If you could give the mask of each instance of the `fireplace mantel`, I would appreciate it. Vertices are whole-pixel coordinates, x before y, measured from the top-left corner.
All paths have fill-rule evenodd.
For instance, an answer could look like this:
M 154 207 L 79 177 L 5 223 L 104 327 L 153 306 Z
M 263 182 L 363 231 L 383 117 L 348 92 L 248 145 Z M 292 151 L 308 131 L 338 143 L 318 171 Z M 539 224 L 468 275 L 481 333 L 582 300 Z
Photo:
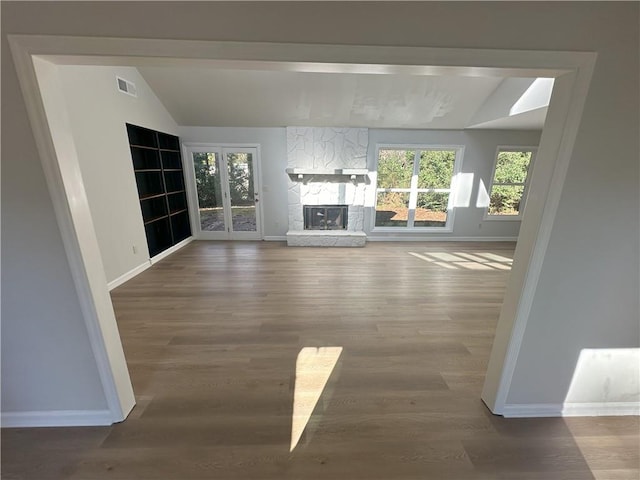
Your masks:
M 299 168 L 287 168 L 285 171 L 290 177 L 292 181 L 306 182 L 314 178 L 321 178 L 325 181 L 345 182 L 362 183 L 366 183 L 368 179 L 368 170 L 359 168 L 325 169 Z

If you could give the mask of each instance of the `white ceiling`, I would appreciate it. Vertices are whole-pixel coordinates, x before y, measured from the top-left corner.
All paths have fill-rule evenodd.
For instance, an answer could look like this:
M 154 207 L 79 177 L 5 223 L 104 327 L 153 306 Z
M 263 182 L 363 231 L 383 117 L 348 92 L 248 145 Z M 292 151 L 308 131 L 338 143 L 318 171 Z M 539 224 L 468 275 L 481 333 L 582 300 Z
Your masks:
M 487 129 L 510 130 L 541 130 L 544 124 L 545 118 L 546 118 L 547 108 L 543 107 L 513 115 L 504 116 L 467 127 L 471 129 Z
M 331 73 L 190 67 L 164 67 L 145 66 L 137 68 L 179 125 L 198 126 L 272 127 L 277 126 L 344 126 L 382 128 L 462 129 L 474 124 L 472 128 L 542 129 L 547 107 L 516 114 L 504 114 L 480 115 L 485 122 L 473 122 L 489 103 L 495 103 L 505 79 L 500 77 L 442 76 L 400 74 L 375 74 Z

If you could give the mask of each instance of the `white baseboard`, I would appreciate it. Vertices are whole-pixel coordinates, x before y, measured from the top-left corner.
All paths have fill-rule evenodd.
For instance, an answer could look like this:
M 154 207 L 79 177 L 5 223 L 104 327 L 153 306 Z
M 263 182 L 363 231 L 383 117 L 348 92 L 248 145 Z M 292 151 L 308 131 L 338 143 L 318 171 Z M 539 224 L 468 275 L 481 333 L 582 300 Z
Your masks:
M 193 241 L 194 237 L 192 236 L 182 241 L 170 248 L 162 252 L 151 259 L 129 271 L 119 277 L 108 283 L 108 289 L 111 291 L 144 271 L 154 264 L 185 246 Z
M 151 266 L 159 261 L 174 253 L 190 243 L 196 239 L 192 236 L 180 242 L 168 249 L 162 252 L 150 259 Z
M 265 241 L 285 241 L 287 240 L 286 236 L 266 236 L 262 239 Z
M 373 233 L 368 235 L 367 241 L 382 242 L 386 241 L 401 242 L 405 241 L 408 242 L 516 242 L 518 237 L 460 237 L 444 236 L 440 237 L 432 235 L 424 236 L 389 235 L 377 235 Z
M 505 418 L 551 417 L 595 416 L 640 416 L 640 402 L 600 402 L 598 403 L 576 403 L 554 404 L 515 404 L 505 405 L 502 413 Z
M 147 260 L 146 262 L 140 265 L 129 271 L 112 281 L 108 283 L 108 288 L 110 292 L 112 290 L 141 273 L 147 269 L 151 266 L 151 262 Z
M 2 412 L 0 420 L 2 428 L 13 427 L 53 427 L 76 426 L 105 426 L 114 424 L 112 414 L 109 410 L 63 410 L 61 411 L 41 411 L 19 412 Z

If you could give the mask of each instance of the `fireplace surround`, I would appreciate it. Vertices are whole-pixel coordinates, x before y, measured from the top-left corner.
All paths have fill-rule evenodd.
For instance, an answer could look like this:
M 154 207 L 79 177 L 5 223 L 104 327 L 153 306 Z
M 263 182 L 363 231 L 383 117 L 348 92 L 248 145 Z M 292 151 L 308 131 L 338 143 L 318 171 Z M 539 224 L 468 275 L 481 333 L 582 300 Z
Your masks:
M 314 246 L 363 247 L 367 241 L 364 229 L 364 211 L 365 199 L 370 188 L 367 166 L 368 128 L 339 128 L 287 127 L 287 167 L 285 171 L 289 179 L 288 192 L 289 229 L 287 233 L 287 244 L 291 246 Z

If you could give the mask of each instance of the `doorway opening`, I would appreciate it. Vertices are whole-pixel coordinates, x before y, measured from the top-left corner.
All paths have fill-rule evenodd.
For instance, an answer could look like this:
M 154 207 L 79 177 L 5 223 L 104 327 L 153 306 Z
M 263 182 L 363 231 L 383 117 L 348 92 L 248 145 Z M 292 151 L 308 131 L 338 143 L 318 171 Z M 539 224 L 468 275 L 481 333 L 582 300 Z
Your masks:
M 132 65 L 148 63 L 184 64 L 185 58 L 202 61 L 212 66 L 230 62 L 270 70 L 315 69 L 337 73 L 355 70 L 372 74 L 399 72 L 428 75 L 448 73 L 475 75 L 537 76 L 557 79 L 529 188 L 530 195 L 515 254 L 516 259 L 502 309 L 482 398 L 494 413 L 502 413 L 514 368 L 561 193 L 595 60 L 594 54 L 587 53 L 390 47 L 386 48 L 336 45 L 324 46 L 321 56 L 313 45 L 266 44 L 257 52 L 255 43 L 233 44 L 233 48 L 225 48 L 224 42 L 208 42 L 208 48 L 197 48 L 189 41 L 126 39 L 116 45 L 108 39 L 91 38 L 91 42 L 79 37 L 59 42 L 47 37 L 10 36 L 10 41 L 16 65 L 55 209 L 77 288 L 113 421 L 123 420 L 134 405 L 134 398 L 120 341 L 79 168 L 73 139 L 67 132 L 64 115 L 58 115 L 65 107 L 60 100 L 55 72 L 55 63 L 95 65 Z M 34 64 L 36 56 L 54 68 L 44 66 L 38 77 Z M 121 56 L 123 51 L 136 51 L 137 57 Z M 405 65 L 395 63 L 396 58 L 405 58 Z M 172 58 L 166 57 L 168 51 L 172 52 Z

